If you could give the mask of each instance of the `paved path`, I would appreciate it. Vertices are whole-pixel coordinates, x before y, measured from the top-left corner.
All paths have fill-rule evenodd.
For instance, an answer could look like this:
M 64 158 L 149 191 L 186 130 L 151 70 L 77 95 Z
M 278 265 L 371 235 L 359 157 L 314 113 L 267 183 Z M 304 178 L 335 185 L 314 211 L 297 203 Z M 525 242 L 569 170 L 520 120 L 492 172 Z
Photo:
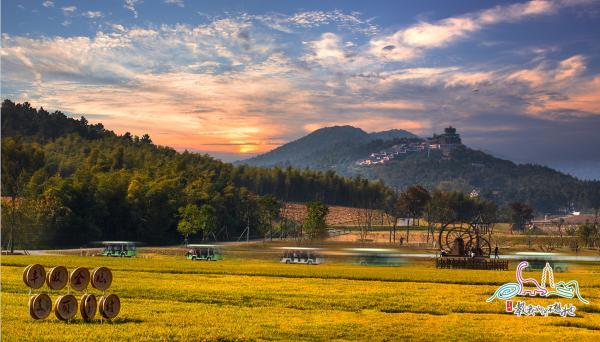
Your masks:
M 525 255 L 512 254 L 508 255 L 499 255 L 499 259 L 518 260 L 530 260 L 539 259 L 559 261 L 600 261 L 600 256 L 585 256 L 563 255 Z M 416 258 L 434 258 L 439 255 L 428 253 L 421 254 L 413 253 L 396 254 L 401 257 Z

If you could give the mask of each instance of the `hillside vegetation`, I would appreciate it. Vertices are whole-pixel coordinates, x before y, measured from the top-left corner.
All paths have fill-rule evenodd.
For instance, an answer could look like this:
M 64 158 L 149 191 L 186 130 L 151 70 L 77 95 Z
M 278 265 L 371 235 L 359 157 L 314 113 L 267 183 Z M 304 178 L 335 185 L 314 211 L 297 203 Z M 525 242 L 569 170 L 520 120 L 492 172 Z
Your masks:
M 203 234 L 191 238 L 222 239 L 236 239 L 249 223 L 255 234 L 264 229 L 257 207 L 261 195 L 272 194 L 283 200 L 302 202 L 318 199 L 327 204 L 352 205 L 366 194 L 383 197 L 389 190 L 379 183 L 370 183 L 363 179 L 351 180 L 329 172 L 284 168 L 265 169 L 245 166 L 237 167 L 214 159 L 207 155 L 176 151 L 171 148 L 153 144 L 149 136 L 118 135 L 98 124 L 90 125 L 84 117 L 78 120 L 68 117 L 60 112 L 49 113 L 43 109 L 36 110 L 27 103 L 19 104 L 6 100 L 2 105 L 2 242 L 8 242 L 13 228 L 16 248 L 31 248 L 69 246 L 79 246 L 95 240 L 133 240 L 156 244 L 181 242 L 177 228 L 181 208 L 193 204 L 210 214 L 203 227 Z
M 320 171 L 335 170 L 338 174 L 350 177 L 363 176 L 371 180 L 380 180 L 392 188 L 403 189 L 411 185 L 420 184 L 431 190 L 437 188 L 444 190 L 459 190 L 468 193 L 475 189 L 483 197 L 493 200 L 501 206 L 513 202 L 526 202 L 540 213 L 554 213 L 562 211 L 589 209 L 600 194 L 600 181 L 583 181 L 550 168 L 531 164 L 517 164 L 467 147 L 463 145 L 448 152 L 437 150 L 402 154 L 383 164 L 364 166 L 356 163 L 374 153 L 389 149 L 396 144 L 425 141 L 413 135 L 398 136 L 379 134 L 376 139 L 357 128 L 349 126 L 322 128 L 304 137 L 259 156 L 240 162 L 248 165 L 268 167 L 281 166 L 308 167 Z

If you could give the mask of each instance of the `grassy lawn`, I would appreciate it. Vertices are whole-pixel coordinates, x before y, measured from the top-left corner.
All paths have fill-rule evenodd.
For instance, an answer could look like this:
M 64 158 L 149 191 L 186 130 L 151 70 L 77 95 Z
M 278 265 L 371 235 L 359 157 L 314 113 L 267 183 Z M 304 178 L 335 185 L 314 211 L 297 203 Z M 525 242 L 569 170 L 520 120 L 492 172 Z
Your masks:
M 576 318 L 544 317 L 519 317 L 504 313 L 504 302 L 485 303 L 486 299 L 504 282 L 514 282 L 514 271 L 436 270 L 432 261 L 420 261 L 397 267 L 375 267 L 346 264 L 328 264 L 313 266 L 280 264 L 274 261 L 230 259 L 220 262 L 192 262 L 176 256 L 148 255 L 130 259 L 64 256 L 2 256 L 2 336 L 5 341 L 30 340 L 238 340 L 356 340 L 399 340 L 409 338 L 423 340 L 454 339 L 497 340 L 519 339 L 537 340 L 548 339 L 597 340 L 600 333 L 600 266 L 589 264 L 574 265 L 568 273 L 555 274 L 556 281 L 577 279 L 581 286 L 581 294 L 592 303 L 586 306 L 576 300 L 558 299 L 562 303 L 574 303 L 578 309 Z M 103 265 L 113 269 L 114 279 L 110 292 L 118 294 L 122 301 L 121 315 L 111 323 L 83 323 L 79 317 L 67 324 L 59 321 L 52 315 L 44 321 L 34 321 L 29 317 L 27 308 L 28 290 L 22 281 L 21 271 L 29 263 L 39 263 L 45 266 L 63 265 L 71 270 L 76 266 L 92 267 Z M 527 303 L 551 304 L 555 299 L 526 299 Z M 53 300 L 66 291 L 50 291 L 43 287 Z M 533 272 L 526 275 L 538 279 L 541 272 Z

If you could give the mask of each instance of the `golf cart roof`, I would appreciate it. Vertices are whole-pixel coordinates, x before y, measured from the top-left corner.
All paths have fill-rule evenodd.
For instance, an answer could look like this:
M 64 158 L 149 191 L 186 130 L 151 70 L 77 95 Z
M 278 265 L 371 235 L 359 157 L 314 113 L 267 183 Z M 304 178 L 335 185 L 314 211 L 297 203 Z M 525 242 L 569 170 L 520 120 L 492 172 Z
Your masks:
M 346 250 L 357 252 L 379 253 L 389 253 L 396 252 L 396 250 L 395 249 L 379 248 L 349 248 Z
M 134 245 L 137 243 L 133 241 L 100 241 L 101 244 L 106 245 Z
M 187 247 L 196 248 L 207 248 L 212 247 L 214 248 L 219 247 L 223 247 L 220 245 L 202 244 L 188 244 Z
M 320 248 L 304 247 L 279 247 L 279 249 L 286 250 L 320 250 Z

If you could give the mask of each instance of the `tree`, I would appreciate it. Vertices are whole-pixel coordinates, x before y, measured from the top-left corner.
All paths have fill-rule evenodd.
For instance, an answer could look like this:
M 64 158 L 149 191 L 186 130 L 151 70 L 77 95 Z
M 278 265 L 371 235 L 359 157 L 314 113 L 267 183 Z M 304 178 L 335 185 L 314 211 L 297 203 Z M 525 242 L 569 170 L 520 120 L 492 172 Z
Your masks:
M 304 220 L 303 227 L 305 232 L 311 240 L 325 236 L 327 227 L 326 222 L 326 217 L 330 209 L 325 205 L 318 201 L 313 201 L 306 204 L 307 210 L 307 214 Z
M 25 145 L 12 138 L 3 139 L 1 149 L 2 154 L 1 159 L 2 195 L 10 197 L 11 203 L 11 221 L 9 225 L 9 232 L 8 243 L 11 254 L 14 252 L 15 234 L 17 222 L 17 198 L 23 194 L 24 187 L 33 172 L 42 166 L 44 161 L 44 156 L 43 152 L 31 145 Z
M 415 224 L 415 219 L 421 217 L 425 208 L 427 204 L 431 199 L 429 192 L 423 187 L 419 185 L 409 187 L 404 191 L 400 194 L 398 206 L 403 212 L 408 213 L 409 219 L 412 218 L 413 227 Z M 406 239 L 407 244 L 409 240 L 409 226 L 407 226 Z
M 598 224 L 600 215 L 600 182 L 596 181 L 586 181 L 583 185 L 583 195 L 584 199 L 583 202 L 585 207 L 593 209 L 594 213 L 594 224 Z
M 384 207 L 383 211 L 388 219 L 388 224 L 390 225 L 389 236 L 389 243 L 396 243 L 396 231 L 398 219 L 401 217 L 402 213 L 398 206 L 398 193 L 394 192 L 390 192 L 386 198 L 384 202 Z
M 428 201 L 424 208 L 423 213 L 424 218 L 427 222 L 427 243 L 429 243 L 430 239 L 430 235 L 431 237 L 432 242 L 435 241 L 434 236 L 434 232 L 435 228 L 434 221 L 435 210 L 434 205 L 431 200 L 429 201 Z
M 562 229 L 565 223 L 565 221 L 563 217 L 560 217 L 557 223 L 556 223 L 559 234 L 561 240 L 562 242 L 563 236 L 563 229 Z
M 372 230 L 373 221 L 376 210 L 371 203 L 369 206 L 361 208 L 356 208 L 357 215 L 357 219 L 356 223 L 360 230 L 359 235 L 360 240 L 363 244 L 366 240 L 368 235 Z
M 594 247 L 597 241 L 600 237 L 600 232 L 597 227 L 594 223 L 586 222 L 578 227 L 577 232 L 579 236 L 584 243 L 588 247 Z
M 141 138 L 140 141 L 141 143 L 150 144 L 152 143 L 152 141 L 149 135 L 148 134 L 144 134 Z
M 17 204 L 14 212 L 9 201 L 2 201 L 2 208 L 1 213 L 3 222 L 9 222 L 15 218 L 20 238 L 19 246 L 24 249 L 39 247 L 48 248 L 52 248 L 55 239 L 62 239 L 61 224 L 64 220 L 68 220 L 71 213 L 69 209 L 61 205 L 60 201 L 50 193 L 37 197 L 31 196 L 21 197 L 17 200 Z
M 203 241 L 207 238 L 212 234 L 214 238 L 215 236 L 214 234 L 218 226 L 218 218 L 216 209 L 210 204 L 206 204 L 201 206 L 200 211 L 200 216 L 201 230 L 203 234 Z
M 385 202 L 386 192 L 384 184 L 379 181 L 371 183 L 364 177 L 359 176 L 354 178 L 353 183 L 354 186 L 359 192 L 353 202 L 353 206 L 357 208 L 356 223 L 360 230 L 360 239 L 363 243 L 372 229 L 373 221 L 377 215 L 378 212 L 385 208 Z
M 262 223 L 266 224 L 268 228 L 268 233 L 272 242 L 273 236 L 273 221 L 277 220 L 280 216 L 280 212 L 282 207 L 282 203 L 276 199 L 274 195 L 266 195 L 262 196 L 258 199 L 259 215 Z
M 279 226 L 280 240 L 292 234 L 296 235 L 297 233 L 298 224 L 290 219 L 289 218 L 290 205 L 286 201 L 282 201 L 282 208 L 280 214 L 281 218 Z
M 528 205 L 524 203 L 518 202 L 514 202 L 509 205 L 511 210 L 511 219 L 512 223 L 511 228 L 511 234 L 513 230 L 524 231 L 526 227 L 530 225 L 534 217 L 533 213 L 533 209 Z
M 184 207 L 180 207 L 178 210 L 180 219 L 177 226 L 177 231 L 181 233 L 184 237 L 184 242 L 187 246 L 188 241 L 188 237 L 197 233 L 202 229 L 202 220 L 201 216 L 202 214 L 200 209 L 197 205 L 193 204 L 189 204 Z

